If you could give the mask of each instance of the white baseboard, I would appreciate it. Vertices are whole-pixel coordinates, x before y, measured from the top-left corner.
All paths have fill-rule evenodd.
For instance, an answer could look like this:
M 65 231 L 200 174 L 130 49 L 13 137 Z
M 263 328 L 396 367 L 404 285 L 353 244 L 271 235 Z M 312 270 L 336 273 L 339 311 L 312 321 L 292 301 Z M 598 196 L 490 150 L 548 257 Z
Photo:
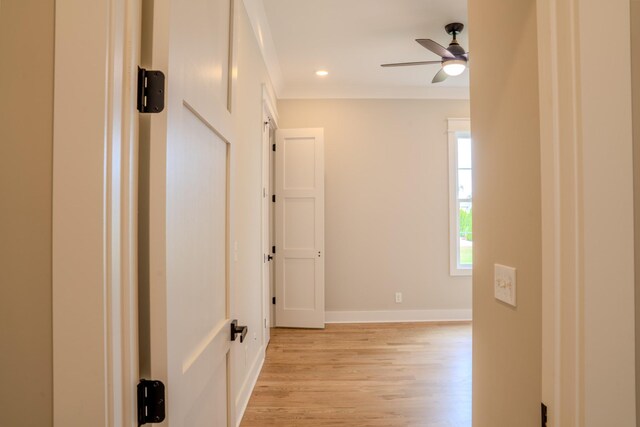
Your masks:
M 236 426 L 240 426 L 243 416 L 249 402 L 253 390 L 256 384 L 265 360 L 265 350 L 263 346 L 259 352 L 236 398 Z
M 430 322 L 453 321 L 470 321 L 472 318 L 472 309 L 455 309 L 451 310 L 408 310 L 386 311 L 325 311 L 325 323 L 382 323 L 405 322 Z

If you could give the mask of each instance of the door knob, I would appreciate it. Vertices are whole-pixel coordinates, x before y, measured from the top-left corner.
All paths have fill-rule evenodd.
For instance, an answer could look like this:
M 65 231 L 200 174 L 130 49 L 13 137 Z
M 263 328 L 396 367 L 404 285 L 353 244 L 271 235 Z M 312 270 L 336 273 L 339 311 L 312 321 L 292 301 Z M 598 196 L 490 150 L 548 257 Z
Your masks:
M 238 321 L 235 319 L 230 322 L 231 333 L 230 337 L 231 341 L 235 341 L 238 334 L 240 334 L 240 340 L 241 344 L 243 342 L 248 330 L 248 326 L 238 326 Z

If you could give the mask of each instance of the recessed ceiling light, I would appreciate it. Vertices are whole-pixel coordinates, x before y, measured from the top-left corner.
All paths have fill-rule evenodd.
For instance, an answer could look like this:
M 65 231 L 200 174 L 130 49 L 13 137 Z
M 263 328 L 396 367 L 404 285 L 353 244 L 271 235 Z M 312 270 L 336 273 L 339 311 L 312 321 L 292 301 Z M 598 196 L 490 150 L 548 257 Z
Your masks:
M 319 70 L 314 73 L 318 76 L 319 76 L 323 77 L 328 75 L 329 73 L 328 71 L 324 70 Z

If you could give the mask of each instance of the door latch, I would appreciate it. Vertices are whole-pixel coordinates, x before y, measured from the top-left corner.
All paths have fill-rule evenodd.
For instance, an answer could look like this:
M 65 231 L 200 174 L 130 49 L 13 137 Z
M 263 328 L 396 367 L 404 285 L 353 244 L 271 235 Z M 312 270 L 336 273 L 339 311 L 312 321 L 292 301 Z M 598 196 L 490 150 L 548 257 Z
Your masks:
M 235 341 L 238 334 L 240 334 L 240 340 L 241 344 L 243 342 L 248 330 L 248 326 L 238 326 L 238 321 L 235 319 L 230 322 L 231 333 L 230 337 L 231 341 Z

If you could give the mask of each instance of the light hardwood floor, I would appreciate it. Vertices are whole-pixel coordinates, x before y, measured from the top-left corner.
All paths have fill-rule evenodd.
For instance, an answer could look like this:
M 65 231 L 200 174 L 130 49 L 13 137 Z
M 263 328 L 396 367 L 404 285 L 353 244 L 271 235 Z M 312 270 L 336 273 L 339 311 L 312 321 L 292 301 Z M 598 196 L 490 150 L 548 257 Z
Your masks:
M 323 330 L 273 329 L 265 363 L 241 423 L 241 427 L 299 426 L 400 427 L 471 427 L 471 325 L 467 323 L 454 324 L 416 323 L 390 324 L 330 324 Z

